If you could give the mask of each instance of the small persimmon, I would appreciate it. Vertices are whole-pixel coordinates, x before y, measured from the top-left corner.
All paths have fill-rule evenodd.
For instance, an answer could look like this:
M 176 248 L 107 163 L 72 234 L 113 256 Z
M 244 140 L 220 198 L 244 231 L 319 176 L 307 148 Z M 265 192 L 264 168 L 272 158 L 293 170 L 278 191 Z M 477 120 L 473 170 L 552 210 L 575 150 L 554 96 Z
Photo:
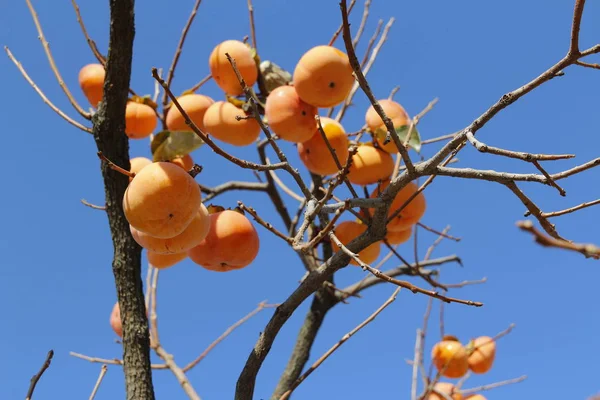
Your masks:
M 451 340 L 442 340 L 434 345 L 431 355 L 434 364 L 443 376 L 450 378 L 459 378 L 463 376 L 467 373 L 469 368 L 467 352 L 465 348 L 459 341 Z
M 434 386 L 435 391 L 439 392 L 449 397 L 453 400 L 463 400 L 463 396 L 456 388 L 452 383 L 446 382 L 437 382 Z M 444 400 L 445 398 L 441 396 L 437 393 L 433 391 L 431 391 L 425 400 Z
M 125 130 L 126 135 L 131 139 L 142 139 L 148 137 L 154 130 L 157 127 L 158 119 L 154 110 L 149 105 L 133 101 L 129 101 L 126 106 L 125 123 L 126 123 Z
M 207 208 L 202 204 L 192 220 L 182 233 L 171 238 L 156 238 L 142 232 L 130 226 L 131 233 L 134 239 L 141 247 L 158 254 L 172 254 L 185 252 L 201 243 L 208 234 L 210 227 L 210 220 Z
M 213 99 L 207 96 L 198 94 L 190 93 L 192 94 L 186 94 L 177 98 L 179 104 L 188 115 L 190 119 L 200 130 L 204 131 L 205 127 L 204 126 L 203 119 L 207 109 L 214 103 Z M 166 126 L 169 131 L 192 131 L 192 128 L 186 124 L 185 119 L 178 107 L 172 104 L 169 109 L 166 116 Z
M 395 231 L 404 230 L 416 224 L 422 217 L 426 210 L 426 201 L 422 191 L 407 204 L 393 220 L 388 223 L 387 227 L 388 231 Z M 395 214 L 404 204 L 411 197 L 417 192 L 418 187 L 414 182 L 410 182 L 398 192 L 389 209 L 388 218 Z M 375 188 L 370 197 L 375 198 L 389 186 L 389 181 L 384 181 Z M 370 210 L 372 216 L 374 211 Z
M 125 216 L 132 227 L 156 238 L 171 238 L 182 233 L 196 215 L 201 204 L 201 193 L 198 185 L 194 179 L 180 167 L 168 162 L 154 162 L 141 170 L 132 180 L 126 190 L 123 199 L 123 207 Z
M 334 232 L 336 236 L 345 247 L 346 245 L 366 231 L 367 225 L 355 221 L 350 220 L 346 221 L 343 221 L 334 228 Z M 380 242 L 375 242 L 358 253 L 359 258 L 366 264 L 370 264 L 376 260 L 380 254 L 381 244 Z M 340 249 L 333 240 L 331 243 L 334 251 L 339 251 Z M 359 263 L 353 259 L 350 259 L 350 264 L 355 265 L 359 265 Z
M 391 155 L 384 151 L 374 147 L 371 143 L 366 143 L 358 146 L 357 151 L 352 157 L 352 161 L 347 178 L 351 183 L 359 185 L 369 185 L 388 178 L 392 175 L 394 168 L 394 161 Z
M 205 239 L 197 246 L 188 251 L 188 256 L 193 262 L 210 271 L 223 272 L 245 268 L 251 264 L 258 255 L 260 244 L 258 233 L 249 219 L 241 213 L 233 210 L 224 210 L 210 214 L 210 227 L 209 232 Z
M 80 69 L 78 78 L 81 89 L 92 107 L 97 108 L 97 107 L 103 96 L 103 89 L 105 77 L 105 68 L 100 64 L 89 64 Z
M 170 254 L 161 254 L 157 253 L 147 250 L 147 257 L 149 264 L 158 269 L 165 269 L 173 266 L 187 258 L 187 252 L 176 253 Z
M 318 109 L 302 100 L 298 95 L 294 86 L 279 86 L 268 95 L 265 105 L 265 116 L 268 122 L 270 129 L 282 139 L 291 142 L 299 143 L 309 140 L 316 133 L 317 125 L 315 117 L 318 113 Z
M 332 46 L 320 45 L 312 48 L 302 55 L 296 66 L 293 75 L 293 84 L 300 98 L 307 103 L 319 108 L 332 107 L 341 103 L 348 96 L 355 81 L 352 70 L 347 54 Z
M 495 359 L 496 347 L 494 339 L 488 336 L 482 336 L 473 340 L 467 345 L 467 349 L 470 353 L 468 359 L 469 367 L 474 374 L 482 374 L 487 372 L 491 369 Z
M 252 117 L 248 117 L 244 111 L 229 102 L 224 101 L 214 102 L 207 110 L 203 120 L 206 131 L 217 139 L 226 143 L 236 146 L 246 146 L 251 144 L 256 141 L 260 134 L 261 128 L 258 122 Z M 242 119 L 236 119 L 236 117 L 242 117 Z
M 209 59 L 209 66 L 211 74 L 217 85 L 227 94 L 231 96 L 237 96 L 243 93 L 243 89 L 230 62 L 226 56 L 227 52 L 235 62 L 237 68 L 244 80 L 247 86 L 251 87 L 256 81 L 258 77 L 258 68 L 252 54 L 251 48 L 242 42 L 237 40 L 226 40 L 217 45 L 210 54 Z
M 397 231 L 390 231 L 389 229 L 386 235 L 386 239 L 390 245 L 397 245 L 402 244 L 408 241 L 412 234 L 412 227 L 403 230 Z
M 153 162 L 149 159 L 145 157 L 135 157 L 130 159 L 130 172 L 137 174 L 141 170 L 148 165 L 152 163 Z M 130 176 L 129 180 L 131 183 L 132 178 Z
M 308 170 L 316 174 L 323 175 L 328 175 L 336 173 L 339 169 L 332 154 L 323 138 L 322 134 L 317 127 L 315 134 L 308 140 L 297 145 L 297 149 L 299 157 Z M 349 140 L 343 126 L 338 122 L 330 118 L 323 117 L 320 118 L 323 131 L 328 141 L 333 149 L 340 164 L 343 167 L 347 161 L 349 156 L 348 148 Z
M 110 325 L 113 330 L 117 336 L 122 337 L 123 333 L 122 323 L 120 311 L 120 307 L 118 302 L 116 302 L 111 312 L 109 320 Z
M 384 145 L 385 138 L 387 134 L 387 129 L 383 121 L 372 105 L 368 109 L 365 116 L 366 124 L 370 132 L 372 132 L 378 144 L 382 149 L 391 154 L 398 153 L 398 148 L 392 140 Z M 398 102 L 388 99 L 383 99 L 378 101 L 387 117 L 391 119 L 394 126 L 396 128 L 410 123 L 408 114 L 404 108 Z
M 170 162 L 182 168 L 187 172 L 194 166 L 194 161 L 190 154 L 185 154 L 184 156 L 173 158 Z

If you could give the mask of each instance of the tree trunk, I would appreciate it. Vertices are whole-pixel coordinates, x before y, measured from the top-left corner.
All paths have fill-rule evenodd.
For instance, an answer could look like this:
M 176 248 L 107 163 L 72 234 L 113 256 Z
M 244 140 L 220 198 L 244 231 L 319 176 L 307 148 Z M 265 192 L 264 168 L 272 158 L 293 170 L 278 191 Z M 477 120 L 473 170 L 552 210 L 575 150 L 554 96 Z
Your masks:
M 127 400 L 154 400 L 150 359 L 150 342 L 141 274 L 141 248 L 130 235 L 129 224 L 123 212 L 122 200 L 129 181 L 128 177 L 110 168 L 103 162 L 101 167 L 105 188 L 106 208 L 114 249 L 113 268 L 123 327 L 123 355 Z M 130 169 L 128 137 L 124 134 L 125 122 L 125 111 L 130 81 L 134 34 L 134 0 L 110 0 L 110 32 L 104 89 L 104 97 L 93 119 L 93 132 L 97 147 L 107 158 L 124 169 Z

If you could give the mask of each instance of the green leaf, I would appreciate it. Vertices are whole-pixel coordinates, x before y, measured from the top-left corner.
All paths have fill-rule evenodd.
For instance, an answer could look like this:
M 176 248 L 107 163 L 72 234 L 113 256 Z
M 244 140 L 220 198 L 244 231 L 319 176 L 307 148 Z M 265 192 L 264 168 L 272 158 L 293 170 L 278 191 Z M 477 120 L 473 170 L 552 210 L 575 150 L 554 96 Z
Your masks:
M 168 161 L 178 157 L 181 157 L 201 147 L 204 143 L 200 137 L 193 131 L 172 131 L 164 130 L 155 135 L 151 144 L 151 151 L 153 155 L 153 161 Z
M 416 126 L 413 126 L 411 137 L 408 143 L 410 147 L 414 149 L 419 154 L 421 147 L 421 139 L 420 134 Z M 404 142 L 408 134 L 409 129 L 409 125 L 403 125 L 394 128 L 399 137 L 401 142 Z M 383 141 L 387 134 L 387 130 L 380 128 L 374 133 Z

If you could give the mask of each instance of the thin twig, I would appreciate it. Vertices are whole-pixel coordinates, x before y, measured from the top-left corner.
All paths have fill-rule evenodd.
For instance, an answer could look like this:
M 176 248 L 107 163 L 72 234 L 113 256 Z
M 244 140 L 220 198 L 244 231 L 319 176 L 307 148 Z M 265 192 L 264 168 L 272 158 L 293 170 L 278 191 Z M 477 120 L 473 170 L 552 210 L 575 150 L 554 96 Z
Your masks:
M 544 218 L 547 218 L 556 217 L 574 212 L 585 208 L 599 204 L 600 204 L 600 199 L 596 200 L 582 203 L 582 204 L 569 208 L 563 210 L 552 212 L 545 213 L 547 212 L 545 212 L 541 214 Z M 529 217 L 530 213 L 530 212 L 529 211 L 524 215 Z
M 353 40 L 353 45 L 355 48 L 357 47 L 367 22 L 369 14 L 369 9 L 371 4 L 371 0 L 365 0 L 363 11 L 363 13 L 359 27 L 357 31 Z M 349 12 L 350 12 L 354 4 L 354 2 L 353 1 L 350 5 Z M 339 28 L 341 32 L 341 30 L 343 26 Z
M 91 394 L 89 398 L 89 400 L 93 400 L 95 397 L 102 381 L 107 372 L 108 368 L 106 364 L 103 364 L 101 368 L 100 373 L 93 389 Z
M 421 365 L 421 361 L 420 359 L 422 348 L 422 340 L 421 329 L 418 328 L 416 332 L 416 336 L 414 352 L 414 356 L 412 368 L 411 391 L 411 400 L 417 400 L 417 396 L 418 378 L 419 365 Z
M 335 42 L 339 36 L 342 31 L 343 27 L 343 24 L 340 24 L 339 28 L 335 31 L 333 35 L 328 44 L 330 46 L 332 46 Z M 351 0 L 351 2 L 348 8 L 348 14 L 350 14 L 356 2 L 356 0 Z
M 108 359 L 88 356 L 86 355 L 74 352 L 70 352 L 69 354 L 74 357 L 82 359 L 92 363 L 99 363 L 111 365 L 118 365 L 122 366 L 124 362 L 120 359 L 115 358 L 113 359 Z M 168 369 L 168 367 L 164 364 L 152 364 L 152 369 Z
M 261 311 L 267 308 L 274 308 L 278 306 L 278 304 L 269 304 L 263 301 L 255 309 L 245 316 L 229 327 L 216 339 L 195 359 L 184 367 L 182 371 L 186 372 L 193 368 L 197 365 L 220 343 L 236 329 Z
M 278 230 L 271 224 L 260 217 L 254 208 L 247 206 L 242 202 L 238 200 L 238 206 L 244 211 L 249 213 L 254 219 L 258 223 L 268 230 L 288 243 L 291 244 L 293 243 L 293 239 L 287 236 L 283 233 Z
M 7 46 L 4 46 L 5 51 L 10 59 L 17 67 L 23 76 L 38 94 L 45 103 L 55 112 L 69 123 L 78 128 L 88 133 L 92 133 L 91 128 L 85 126 L 74 120 L 68 116 L 48 99 L 42 91 L 29 76 L 20 62 L 15 58 L 10 50 Z
M 537 243 L 545 247 L 554 247 L 582 253 L 586 258 L 600 259 L 600 248 L 593 244 L 581 244 L 569 242 L 564 240 L 546 236 L 534 227 L 532 222 L 528 220 L 524 221 L 518 221 L 517 226 L 522 230 L 531 233 Z
M 177 64 L 179 60 L 186 37 L 191 26 L 197 13 L 201 0 L 196 0 L 189 17 L 184 27 L 176 49 L 171 65 L 168 72 L 167 77 L 166 83 L 169 88 L 171 86 Z M 166 92 L 163 95 L 162 101 L 163 107 L 168 104 L 168 96 Z
M 247 0 L 247 4 L 249 15 L 250 26 L 251 36 L 250 34 L 252 47 L 257 50 L 257 43 L 255 29 L 254 15 L 254 11 L 252 3 L 252 0 Z
M 38 33 L 38 37 L 41 42 L 52 70 L 60 86 L 63 90 L 71 104 L 82 117 L 88 120 L 91 120 L 91 114 L 87 112 L 80 106 L 72 95 L 65 83 L 56 65 L 50 50 L 50 46 L 45 37 L 36 12 L 30 0 L 26 0 L 26 2 L 31 14 Z
M 442 295 L 437 292 L 423 289 L 411 284 L 410 282 L 398 280 L 387 275 L 371 267 L 360 259 L 358 255 L 352 252 L 345 246 L 341 242 L 332 231 L 329 235 L 331 239 L 335 242 L 338 247 L 359 264 L 362 269 L 368 271 L 376 277 L 382 280 L 407 289 L 414 293 L 421 293 L 438 299 L 448 303 L 454 302 L 471 306 L 479 307 L 483 306 L 483 303 L 469 300 L 465 300 L 448 297 Z
M 397 287 L 390 297 L 373 313 L 361 323 L 349 332 L 344 335 L 340 340 L 327 351 L 296 380 L 289 390 L 282 395 L 279 400 L 287 400 L 294 390 L 331 355 L 348 340 L 359 331 L 371 322 L 386 308 L 392 303 L 394 302 L 401 288 Z
M 480 386 L 468 389 L 464 389 L 460 391 L 461 394 L 466 395 L 488 390 L 507 385 L 512 384 L 518 383 L 523 381 L 528 377 L 524 374 L 523 376 L 495 383 Z
M 115 164 L 110 160 L 100 151 L 98 151 L 97 154 L 100 159 L 101 160 L 107 163 L 109 167 L 110 168 L 118 172 L 131 178 L 133 178 L 137 175 L 135 173 L 128 171 L 121 167 Z
M 90 203 L 84 199 L 82 199 L 80 200 L 82 204 L 93 209 L 100 210 L 106 210 L 106 206 L 100 206 Z
M 26 400 L 30 400 L 32 397 L 36 386 L 41 377 L 44 373 L 49 367 L 51 363 L 54 354 L 54 350 L 50 350 L 47 354 L 46 358 L 41 368 L 37 374 L 33 375 L 30 381 L 30 385 L 26 396 Z
M 206 83 L 210 80 L 212 79 L 212 74 L 209 74 L 206 76 L 191 88 L 186 91 L 192 92 L 195 92 L 199 89 Z
M 465 280 L 459 283 L 451 284 L 445 284 L 443 285 L 447 288 L 461 288 L 465 286 L 472 285 L 482 284 L 487 282 L 487 277 L 486 277 L 476 280 Z
M 79 7 L 75 0 L 72 0 L 72 4 L 74 8 L 77 18 L 77 20 L 81 28 L 87 42 L 92 52 L 101 65 L 105 66 L 106 60 L 99 50 L 94 40 L 92 40 L 88 33 L 82 18 Z

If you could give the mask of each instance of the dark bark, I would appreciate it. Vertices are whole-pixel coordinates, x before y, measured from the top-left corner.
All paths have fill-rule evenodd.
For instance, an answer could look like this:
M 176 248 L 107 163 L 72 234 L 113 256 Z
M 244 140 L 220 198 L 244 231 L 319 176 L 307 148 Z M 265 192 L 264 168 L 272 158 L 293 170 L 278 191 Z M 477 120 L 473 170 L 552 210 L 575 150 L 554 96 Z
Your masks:
M 154 400 L 150 359 L 150 344 L 141 273 L 141 248 L 130 235 L 129 224 L 123 212 L 122 200 L 128 184 L 128 177 L 109 168 L 104 162 L 101 168 L 105 187 L 106 209 L 114 248 L 113 269 L 123 325 L 123 354 L 126 391 L 126 399 L 131 400 Z M 97 147 L 108 159 L 126 170 L 130 168 L 128 137 L 124 134 L 125 123 L 125 111 L 130 80 L 134 37 L 135 33 L 134 20 L 134 0 L 110 0 L 110 32 L 103 100 L 93 118 L 93 132 Z

